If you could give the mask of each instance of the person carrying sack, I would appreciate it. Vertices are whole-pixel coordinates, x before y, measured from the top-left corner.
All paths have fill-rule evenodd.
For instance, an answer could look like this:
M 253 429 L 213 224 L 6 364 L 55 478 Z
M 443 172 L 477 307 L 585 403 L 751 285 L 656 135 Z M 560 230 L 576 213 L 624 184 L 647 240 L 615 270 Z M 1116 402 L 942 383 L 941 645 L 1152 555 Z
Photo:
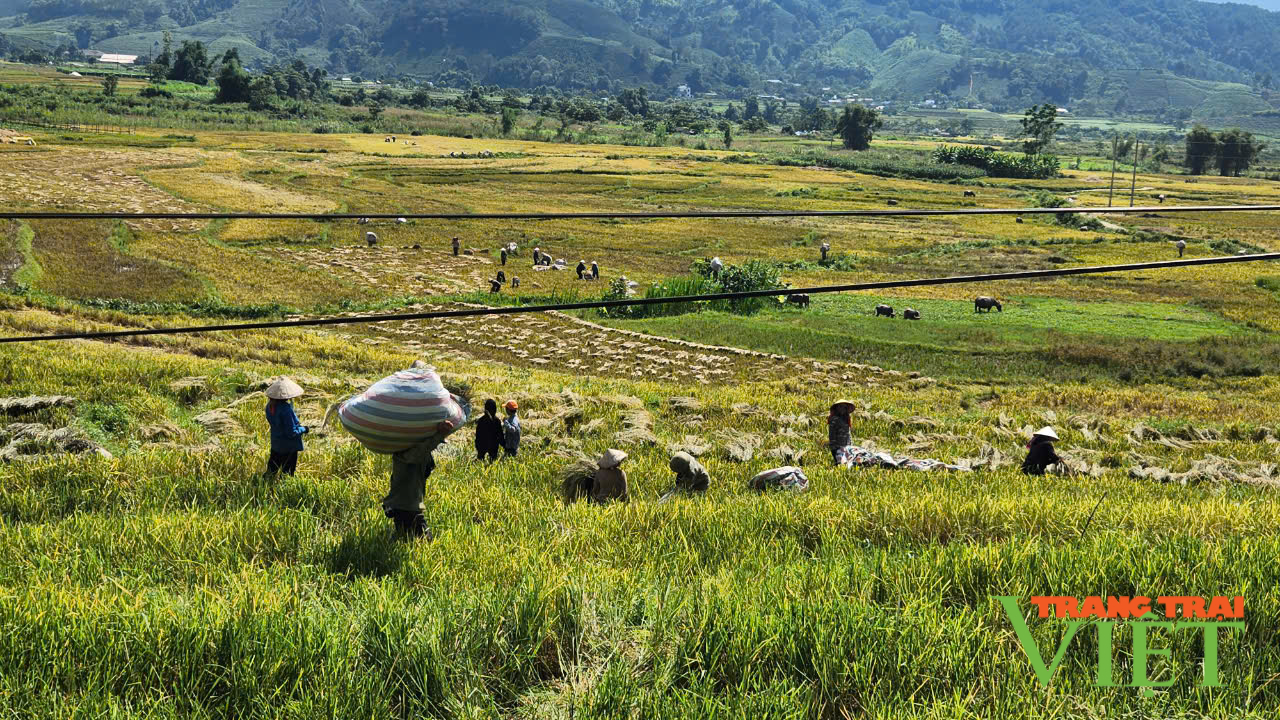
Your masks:
M 265 413 L 270 429 L 270 438 L 271 448 L 266 471 L 268 477 L 275 478 L 281 473 L 292 476 L 296 471 L 298 455 L 304 449 L 302 435 L 307 434 L 308 428 L 300 423 L 290 401 L 303 395 L 304 391 L 298 384 L 288 377 L 281 377 L 268 387 L 265 393 L 268 398 Z

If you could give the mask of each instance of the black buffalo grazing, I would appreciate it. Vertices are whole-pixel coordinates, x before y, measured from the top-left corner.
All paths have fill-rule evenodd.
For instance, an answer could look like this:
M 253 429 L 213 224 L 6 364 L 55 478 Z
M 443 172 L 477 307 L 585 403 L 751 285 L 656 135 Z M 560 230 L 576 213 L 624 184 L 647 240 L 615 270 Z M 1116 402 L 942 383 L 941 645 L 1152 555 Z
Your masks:
M 970 197 L 975 198 L 977 197 L 976 192 L 969 190 L 965 190 L 963 193 L 963 197 L 970 198 Z
M 800 308 L 808 308 L 810 305 L 810 298 L 808 294 L 788 294 L 785 299 L 788 304 L 794 305 Z
M 990 312 L 993 307 L 999 312 L 1002 312 L 1002 304 L 997 300 L 990 297 L 983 296 L 975 299 L 975 312 L 983 311 Z
M 882 305 L 877 305 L 874 311 L 876 317 L 895 317 L 895 313 L 893 308 L 887 305 L 881 304 Z
M 903 319 L 908 320 L 920 320 L 921 316 L 920 312 L 914 309 L 908 308 L 903 311 Z

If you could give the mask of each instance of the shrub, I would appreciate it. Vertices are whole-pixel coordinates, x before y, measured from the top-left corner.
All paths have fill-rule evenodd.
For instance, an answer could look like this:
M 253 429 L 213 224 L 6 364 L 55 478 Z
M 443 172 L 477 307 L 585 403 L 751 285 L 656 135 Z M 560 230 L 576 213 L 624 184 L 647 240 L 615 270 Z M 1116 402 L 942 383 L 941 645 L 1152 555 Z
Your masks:
M 830 155 L 822 152 L 806 151 L 770 158 L 769 162 L 776 165 L 798 167 L 821 167 L 859 172 L 877 176 L 936 181 L 970 180 L 985 176 L 984 171 L 973 167 L 940 164 L 932 161 L 922 153 L 903 154 L 899 153 L 864 152 L 857 155 Z M 731 162 L 746 162 L 746 160 L 725 158 Z
M 962 165 L 979 168 L 992 177 L 1031 179 L 1045 179 L 1058 177 L 1060 165 L 1057 156 L 1047 155 L 1024 155 L 1020 156 L 972 146 L 939 146 L 933 153 L 933 160 L 939 164 L 950 165 Z

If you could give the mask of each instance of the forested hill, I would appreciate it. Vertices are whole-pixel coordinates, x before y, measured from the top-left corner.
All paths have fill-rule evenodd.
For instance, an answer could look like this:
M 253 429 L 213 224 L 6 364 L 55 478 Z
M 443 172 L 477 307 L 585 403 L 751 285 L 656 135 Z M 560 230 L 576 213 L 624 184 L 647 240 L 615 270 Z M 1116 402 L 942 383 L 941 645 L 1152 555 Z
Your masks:
M 467 81 L 511 86 L 603 89 L 642 83 L 662 92 L 687 84 L 694 93 L 774 89 L 777 94 L 862 89 L 884 98 L 918 98 L 937 93 L 1015 108 L 1034 101 L 1101 104 L 1098 110 L 1126 110 L 1125 104 L 1179 106 L 1184 93 L 1208 103 L 1206 93 L 1225 91 L 1216 101 L 1237 111 L 1265 111 L 1273 74 L 1280 65 L 1280 15 L 1254 6 L 1175 0 L 768 0 L 107 0 L 0 0 L 0 30 L 11 45 L 73 43 L 106 51 L 148 54 L 165 29 L 177 40 L 201 39 L 216 52 L 234 46 L 251 63 L 296 56 L 339 73 L 371 76 L 405 74 L 457 83 Z

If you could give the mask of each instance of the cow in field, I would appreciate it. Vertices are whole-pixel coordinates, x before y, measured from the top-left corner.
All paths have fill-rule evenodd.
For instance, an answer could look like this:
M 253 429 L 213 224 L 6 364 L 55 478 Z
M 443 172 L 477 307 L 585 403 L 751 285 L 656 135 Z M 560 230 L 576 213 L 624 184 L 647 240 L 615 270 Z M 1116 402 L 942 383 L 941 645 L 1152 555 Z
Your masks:
M 985 296 L 975 298 L 975 313 L 981 311 L 990 312 L 993 307 L 999 312 L 1002 312 L 1002 305 L 997 299 Z

